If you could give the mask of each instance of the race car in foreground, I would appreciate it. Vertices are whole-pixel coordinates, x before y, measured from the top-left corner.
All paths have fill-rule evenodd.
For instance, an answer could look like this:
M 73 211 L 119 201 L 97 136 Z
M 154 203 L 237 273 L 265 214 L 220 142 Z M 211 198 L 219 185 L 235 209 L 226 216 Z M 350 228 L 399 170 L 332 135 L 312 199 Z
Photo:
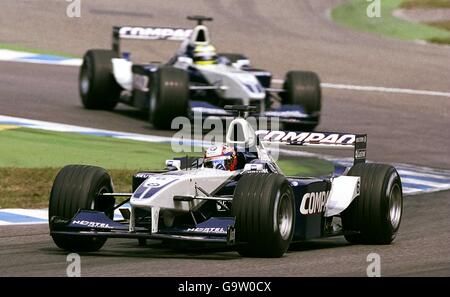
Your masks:
M 187 18 L 199 22 L 193 29 L 148 27 L 113 27 L 113 44 L 111 50 L 95 49 L 87 51 L 83 59 L 79 77 L 79 90 L 84 108 L 112 110 L 119 101 L 148 112 L 150 122 L 157 128 L 170 130 L 172 120 L 179 116 L 195 118 L 219 117 L 217 118 L 233 117 L 223 106 L 232 104 L 253 105 L 258 107 L 253 116 L 257 117 L 276 118 L 288 128 L 297 130 L 312 130 L 319 124 L 321 108 L 321 89 L 319 77 L 316 73 L 308 71 L 289 71 L 286 75 L 284 81 L 276 87 L 272 87 L 272 76 L 270 72 L 252 67 L 248 58 L 241 54 L 225 53 L 217 53 L 210 40 L 208 28 L 202 23 L 213 19 L 201 16 L 192 16 Z M 164 40 L 181 41 L 181 47 L 167 63 L 134 64 L 130 59 L 130 53 L 120 51 L 120 39 L 147 40 Z
M 228 150 L 236 149 L 236 163 L 230 168 L 213 166 L 206 158 L 168 160 L 164 171 L 137 172 L 133 177 L 131 193 L 114 193 L 112 180 L 106 170 L 93 166 L 69 165 L 63 168 L 56 177 L 51 192 L 49 204 L 49 221 L 50 233 L 57 247 L 71 251 L 98 251 L 108 238 L 136 238 L 140 240 L 154 239 L 210 243 L 235 248 L 241 255 L 259 257 L 281 257 L 292 242 L 342 235 L 351 243 L 388 244 L 392 242 L 399 229 L 402 213 L 403 198 L 401 180 L 395 168 L 384 164 L 365 163 L 367 136 L 357 134 L 272 131 L 255 131 L 245 118 L 239 116 L 230 123 L 226 138 Z M 267 145 L 301 146 L 352 149 L 354 153 L 354 165 L 342 174 L 319 178 L 296 176 L 285 176 L 267 150 Z M 114 211 L 128 201 L 130 207 L 121 210 L 124 219 L 118 221 L 113 220 Z M 224 156 L 214 156 L 217 147 L 208 150 L 213 155 L 208 157 L 218 164 L 225 160 Z M 126 200 L 116 205 L 115 197 L 126 196 Z M 248 107 L 233 107 L 232 110 L 248 111 Z

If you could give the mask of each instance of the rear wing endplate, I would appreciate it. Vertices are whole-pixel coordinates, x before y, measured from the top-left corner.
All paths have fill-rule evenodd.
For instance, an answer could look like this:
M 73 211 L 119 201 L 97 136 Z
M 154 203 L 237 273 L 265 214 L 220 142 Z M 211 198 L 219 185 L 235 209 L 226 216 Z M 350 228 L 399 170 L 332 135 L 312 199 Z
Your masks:
M 365 163 L 366 159 L 367 135 L 365 134 L 354 134 L 325 132 L 302 132 L 280 131 L 259 130 L 255 132 L 261 142 L 264 143 L 310 147 L 337 149 L 352 149 L 354 157 L 354 164 Z
M 126 26 L 119 27 L 115 26 L 113 29 L 113 34 L 112 49 L 118 53 L 120 53 L 120 39 L 147 40 L 162 40 L 179 41 L 183 41 L 188 38 L 192 33 L 192 29 L 179 28 L 163 27 L 148 27 Z

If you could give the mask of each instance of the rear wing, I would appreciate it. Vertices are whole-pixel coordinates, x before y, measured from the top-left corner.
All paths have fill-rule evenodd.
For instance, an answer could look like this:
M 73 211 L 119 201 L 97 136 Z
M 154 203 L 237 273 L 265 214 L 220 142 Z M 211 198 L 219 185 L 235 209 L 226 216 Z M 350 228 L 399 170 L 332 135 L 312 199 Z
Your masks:
M 354 134 L 325 132 L 302 132 L 280 131 L 259 130 L 254 133 L 258 136 L 259 141 L 263 143 L 271 143 L 283 145 L 288 145 L 323 148 L 338 149 L 352 149 L 354 157 L 354 164 L 365 163 L 366 159 L 367 134 Z
M 163 27 L 148 27 L 128 26 L 118 27 L 114 26 L 113 29 L 113 35 L 112 48 L 115 52 L 120 53 L 120 39 L 147 40 L 162 40 L 179 41 L 183 41 L 188 38 L 189 38 L 193 31 L 192 29 L 179 28 Z

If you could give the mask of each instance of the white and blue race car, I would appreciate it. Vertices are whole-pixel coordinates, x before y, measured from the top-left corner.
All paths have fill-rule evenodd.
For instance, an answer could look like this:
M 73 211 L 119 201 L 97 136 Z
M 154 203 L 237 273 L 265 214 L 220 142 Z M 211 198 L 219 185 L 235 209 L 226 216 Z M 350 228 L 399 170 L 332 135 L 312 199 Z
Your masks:
M 98 251 L 108 238 L 133 238 L 142 241 L 149 239 L 207 243 L 233 247 L 243 256 L 282 257 L 291 243 L 312 239 L 342 235 L 351 243 L 388 244 L 393 241 L 399 229 L 402 213 L 403 198 L 401 180 L 395 168 L 384 164 L 365 163 L 367 135 L 361 134 L 277 131 L 255 131 L 245 118 L 237 117 L 231 123 L 226 135 L 227 147 L 233 147 L 237 153 L 233 168 L 211 166 L 205 158 L 174 160 L 167 160 L 165 170 L 141 172 L 134 174 L 131 193 L 115 193 L 112 181 L 106 170 L 96 166 L 71 165 L 64 167 L 58 174 L 52 187 L 49 204 L 49 221 L 50 233 L 57 247 L 71 251 Z M 267 143 L 297 147 L 302 146 L 352 149 L 354 154 L 354 165 L 343 172 L 320 178 L 297 176 L 285 176 L 266 148 Z M 115 209 L 121 209 L 123 220 L 112 220 Z M 117 205 L 115 199 L 121 196 L 128 198 Z M 248 111 L 248 107 L 234 107 L 242 111 Z M 125 203 L 129 203 L 129 208 L 121 208 Z M 215 161 L 226 160 L 216 156 Z
M 257 106 L 257 110 L 252 114 L 256 117 L 277 118 L 284 124 L 286 129 L 301 130 L 312 130 L 319 124 L 321 109 L 321 90 L 319 77 L 316 73 L 307 71 L 288 71 L 284 81 L 276 87 L 272 87 L 272 76 L 270 72 L 252 67 L 249 60 L 243 54 L 217 53 L 211 43 L 208 28 L 202 23 L 213 19 L 200 16 L 192 16 L 187 19 L 198 21 L 197 25 L 192 29 L 157 27 L 134 27 L 126 26 L 113 28 L 113 44 L 111 50 L 89 50 L 84 56 L 79 78 L 79 90 L 84 107 L 90 109 L 113 109 L 119 101 L 148 112 L 150 121 L 157 128 L 170 130 L 172 120 L 178 116 L 206 118 L 212 116 L 222 118 L 233 116 L 222 107 L 232 104 Z M 172 40 L 181 42 L 180 50 L 166 63 L 134 64 L 129 58 L 129 54 L 120 50 L 120 39 L 149 40 Z

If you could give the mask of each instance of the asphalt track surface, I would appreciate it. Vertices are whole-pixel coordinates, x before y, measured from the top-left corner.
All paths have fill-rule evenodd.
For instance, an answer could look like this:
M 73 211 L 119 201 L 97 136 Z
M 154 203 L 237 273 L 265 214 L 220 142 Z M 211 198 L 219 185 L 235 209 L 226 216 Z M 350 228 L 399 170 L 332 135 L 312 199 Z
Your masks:
M 209 25 L 215 45 L 221 52 L 242 52 L 250 57 L 255 66 L 272 70 L 278 78 L 291 69 L 315 70 L 324 82 L 450 92 L 450 48 L 393 40 L 351 31 L 333 24 L 328 17 L 329 8 L 342 1 L 319 0 L 303 1 L 277 1 L 276 8 L 273 1 L 210 1 L 182 1 L 82 1 L 82 14 L 80 19 L 70 19 L 65 16 L 66 1 L 8 1 L 2 2 L 0 13 L 0 42 L 21 44 L 33 48 L 49 49 L 79 55 L 88 49 L 109 47 L 112 25 L 154 25 L 187 27 L 192 25 L 184 17 L 189 14 L 204 14 L 213 16 L 216 20 Z M 366 256 L 374 251 L 381 255 L 381 275 L 450 275 L 449 192 L 442 192 L 405 198 L 404 216 L 398 238 L 392 246 L 349 246 L 342 237 L 298 244 L 282 259 L 243 259 L 233 252 L 198 250 L 173 250 L 152 241 L 148 247 L 138 247 L 136 241 L 110 240 L 100 252 L 82 256 L 82 275 L 203 276 L 273 276 L 366 275 Z M 449 148 L 450 98 L 326 89 L 323 95 L 323 119 L 318 129 L 369 133 L 368 158 L 382 162 L 400 162 L 450 170 Z M 77 67 L 38 65 L 0 62 L 0 114 L 131 132 L 167 135 L 171 132 L 156 131 L 145 121 L 146 115 L 121 105 L 113 112 L 83 110 L 77 94 Z M 45 226 L 0 227 L 0 275 L 42 275 L 65 276 L 66 253 L 55 248 Z M 168 57 L 177 44 L 147 43 L 127 44 L 137 59 L 160 60 Z

